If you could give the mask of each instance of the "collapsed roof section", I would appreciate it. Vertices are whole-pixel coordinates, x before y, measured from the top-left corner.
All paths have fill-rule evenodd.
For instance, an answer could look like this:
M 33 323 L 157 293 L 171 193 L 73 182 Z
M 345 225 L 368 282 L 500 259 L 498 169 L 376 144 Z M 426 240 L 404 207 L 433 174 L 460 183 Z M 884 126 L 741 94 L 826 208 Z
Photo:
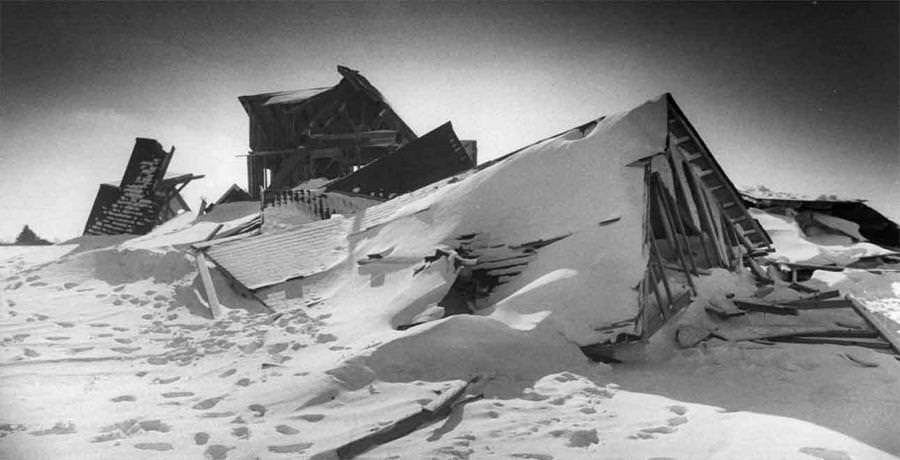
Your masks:
M 351 174 L 328 183 L 325 187 L 325 191 L 335 191 L 387 198 L 410 192 L 429 184 L 453 175 L 472 169 L 476 166 L 474 153 L 470 155 L 456 135 L 449 121 L 430 132 L 395 151 L 380 158 Z
M 310 295 L 312 285 L 344 283 L 358 296 L 381 296 L 384 277 L 407 280 L 413 293 L 418 274 L 444 257 L 465 263 L 451 263 L 456 275 L 439 290 L 427 288 L 428 296 L 451 312 L 468 312 L 490 316 L 518 328 L 539 314 L 569 339 L 582 345 L 616 342 L 628 338 L 649 337 L 690 300 L 695 291 L 693 278 L 713 266 L 734 269 L 746 261 L 746 254 L 770 251 L 769 237 L 747 213 L 739 194 L 669 94 L 624 113 L 605 117 L 523 148 L 475 172 L 428 186 L 353 215 L 310 224 L 275 236 L 250 237 L 208 247 L 208 254 L 227 274 L 271 305 L 286 306 L 285 297 Z M 429 303 L 406 295 L 383 304 L 409 317 Z M 341 286 L 332 286 L 328 292 L 342 291 Z
M 339 178 L 417 138 L 415 134 L 395 112 L 377 89 L 364 77 L 354 70 L 338 65 L 341 81 L 334 87 L 295 91 L 285 91 L 238 97 L 250 119 L 250 151 L 247 158 L 248 174 L 248 191 L 254 199 L 259 200 L 261 189 L 289 189 L 301 182 L 317 177 Z
M 352 214 L 396 196 L 413 191 L 429 184 L 474 168 L 477 154 L 474 143 L 470 143 L 468 149 L 457 137 L 449 121 L 423 136 L 341 178 L 330 181 L 317 178 L 303 182 L 291 189 L 282 190 L 274 189 L 264 190 L 262 198 L 264 219 L 263 232 L 275 231 L 304 224 L 321 219 L 329 219 L 335 214 Z
M 743 193 L 742 197 L 746 205 L 766 211 L 784 214 L 790 208 L 805 234 L 812 235 L 823 232 L 846 235 L 855 241 L 868 241 L 889 249 L 900 251 L 900 226 L 866 204 L 864 200 L 843 200 L 827 197 L 816 199 L 783 198 L 757 194 Z
M 182 211 L 190 209 L 179 193 L 190 181 L 205 177 L 201 175 L 186 174 L 166 176 L 166 172 L 174 152 L 174 146 L 168 153 L 163 149 L 160 143 L 153 139 L 137 138 L 131 156 L 119 185 L 111 184 L 101 184 L 92 209 L 85 226 L 84 235 L 144 234 L 150 231 L 153 227 L 170 219 Z

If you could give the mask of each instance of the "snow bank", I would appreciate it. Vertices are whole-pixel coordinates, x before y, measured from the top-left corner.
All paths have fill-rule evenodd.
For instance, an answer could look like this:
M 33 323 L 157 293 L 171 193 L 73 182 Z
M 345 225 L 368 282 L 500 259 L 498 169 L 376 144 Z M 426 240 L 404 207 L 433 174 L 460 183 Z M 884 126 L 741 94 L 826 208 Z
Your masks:
M 131 250 L 127 249 L 107 248 L 74 253 L 45 268 L 46 273 L 51 276 L 65 277 L 77 280 L 95 279 L 111 284 L 132 283 L 141 280 L 150 279 L 159 283 L 172 283 L 181 279 L 195 270 L 192 258 L 185 253 L 177 250 L 157 251 L 142 249 Z

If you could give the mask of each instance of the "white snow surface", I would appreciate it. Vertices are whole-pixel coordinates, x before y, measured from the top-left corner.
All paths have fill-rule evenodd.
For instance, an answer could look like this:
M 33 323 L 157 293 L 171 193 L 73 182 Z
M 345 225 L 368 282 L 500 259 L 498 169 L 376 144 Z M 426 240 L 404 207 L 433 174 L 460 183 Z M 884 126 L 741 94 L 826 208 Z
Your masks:
M 656 100 L 625 115 L 610 116 L 583 137 L 577 132 L 535 145 L 494 166 L 448 183 L 396 209 L 387 204 L 366 211 L 391 213 L 390 218 L 350 234 L 345 261 L 320 274 L 284 285 L 282 296 L 294 299 L 294 307 L 273 313 L 254 299 L 241 296 L 216 269 L 212 275 L 224 314 L 211 320 L 193 256 L 185 245 L 203 235 L 210 221 L 176 221 L 143 237 L 97 237 L 77 239 L 67 246 L 0 248 L 0 459 L 335 458 L 336 448 L 413 413 L 461 381 L 480 376 L 465 403 L 456 405 L 447 417 L 362 454 L 359 458 L 676 459 L 891 459 L 900 454 L 895 420 L 900 412 L 900 364 L 892 356 L 858 347 L 713 341 L 680 350 L 672 339 L 678 326 L 745 327 L 746 323 L 717 324 L 704 313 L 705 303 L 730 295 L 749 296 L 759 292 L 749 275 L 718 270 L 696 280 L 701 295 L 647 343 L 629 348 L 624 365 L 591 363 L 576 346 L 608 337 L 602 328 L 635 317 L 635 287 L 647 262 L 641 248 L 643 170 L 624 166 L 661 150 L 665 128 L 665 108 Z M 477 315 L 456 315 L 400 331 L 394 328 L 435 310 L 457 275 L 450 257 L 423 266 L 423 257 L 471 232 L 508 245 L 571 235 L 542 249 L 518 277 L 491 294 L 492 307 Z M 855 294 L 887 316 L 896 314 L 900 279 L 851 274 L 817 276 L 812 284 Z M 357 261 L 375 253 L 387 255 L 381 261 L 358 266 Z M 780 285 L 768 298 L 798 295 Z M 770 321 L 757 315 L 744 322 Z

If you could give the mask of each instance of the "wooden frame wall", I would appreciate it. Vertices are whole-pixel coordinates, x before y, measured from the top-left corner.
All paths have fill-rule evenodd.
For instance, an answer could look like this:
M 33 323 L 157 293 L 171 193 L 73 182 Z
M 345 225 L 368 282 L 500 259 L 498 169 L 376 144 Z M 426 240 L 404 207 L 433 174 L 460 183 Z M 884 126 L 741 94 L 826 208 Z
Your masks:
M 648 265 L 639 288 L 641 307 L 641 337 L 648 338 L 681 309 L 688 305 L 697 292 L 692 276 L 697 276 L 706 268 L 718 267 L 733 270 L 742 262 L 744 251 L 739 248 L 749 245 L 734 227 L 733 220 L 700 179 L 698 172 L 678 149 L 669 149 L 659 154 L 656 162 L 652 160 L 645 163 L 645 247 L 648 252 Z M 667 253 L 660 248 L 660 240 L 671 250 Z M 657 240 L 660 233 L 664 238 Z

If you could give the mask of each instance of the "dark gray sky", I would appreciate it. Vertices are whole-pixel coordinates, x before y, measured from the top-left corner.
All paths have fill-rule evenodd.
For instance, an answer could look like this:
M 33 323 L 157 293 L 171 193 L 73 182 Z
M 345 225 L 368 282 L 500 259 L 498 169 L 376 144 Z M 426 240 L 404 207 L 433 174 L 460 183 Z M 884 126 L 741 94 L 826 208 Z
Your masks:
M 247 151 L 247 119 L 235 97 L 272 90 L 325 86 L 338 82 L 337 63 L 359 69 L 384 93 L 404 119 L 421 134 L 450 119 L 462 137 L 478 140 L 482 162 L 586 120 L 634 106 L 663 92 L 671 92 L 737 185 L 765 185 L 777 190 L 867 198 L 882 211 L 900 219 L 900 148 L 898 144 L 898 55 L 898 2 L 711 3 L 143 3 L 2 3 L 0 87 L 0 192 L 4 197 L 0 238 L 11 238 L 27 222 L 42 236 L 65 238 L 80 233 L 99 183 L 120 178 L 135 137 L 153 137 L 177 150 L 171 170 L 207 174 L 207 179 L 187 187 L 190 204 L 195 207 L 201 194 L 213 199 L 234 181 L 245 186 L 244 160 L 235 156 Z

